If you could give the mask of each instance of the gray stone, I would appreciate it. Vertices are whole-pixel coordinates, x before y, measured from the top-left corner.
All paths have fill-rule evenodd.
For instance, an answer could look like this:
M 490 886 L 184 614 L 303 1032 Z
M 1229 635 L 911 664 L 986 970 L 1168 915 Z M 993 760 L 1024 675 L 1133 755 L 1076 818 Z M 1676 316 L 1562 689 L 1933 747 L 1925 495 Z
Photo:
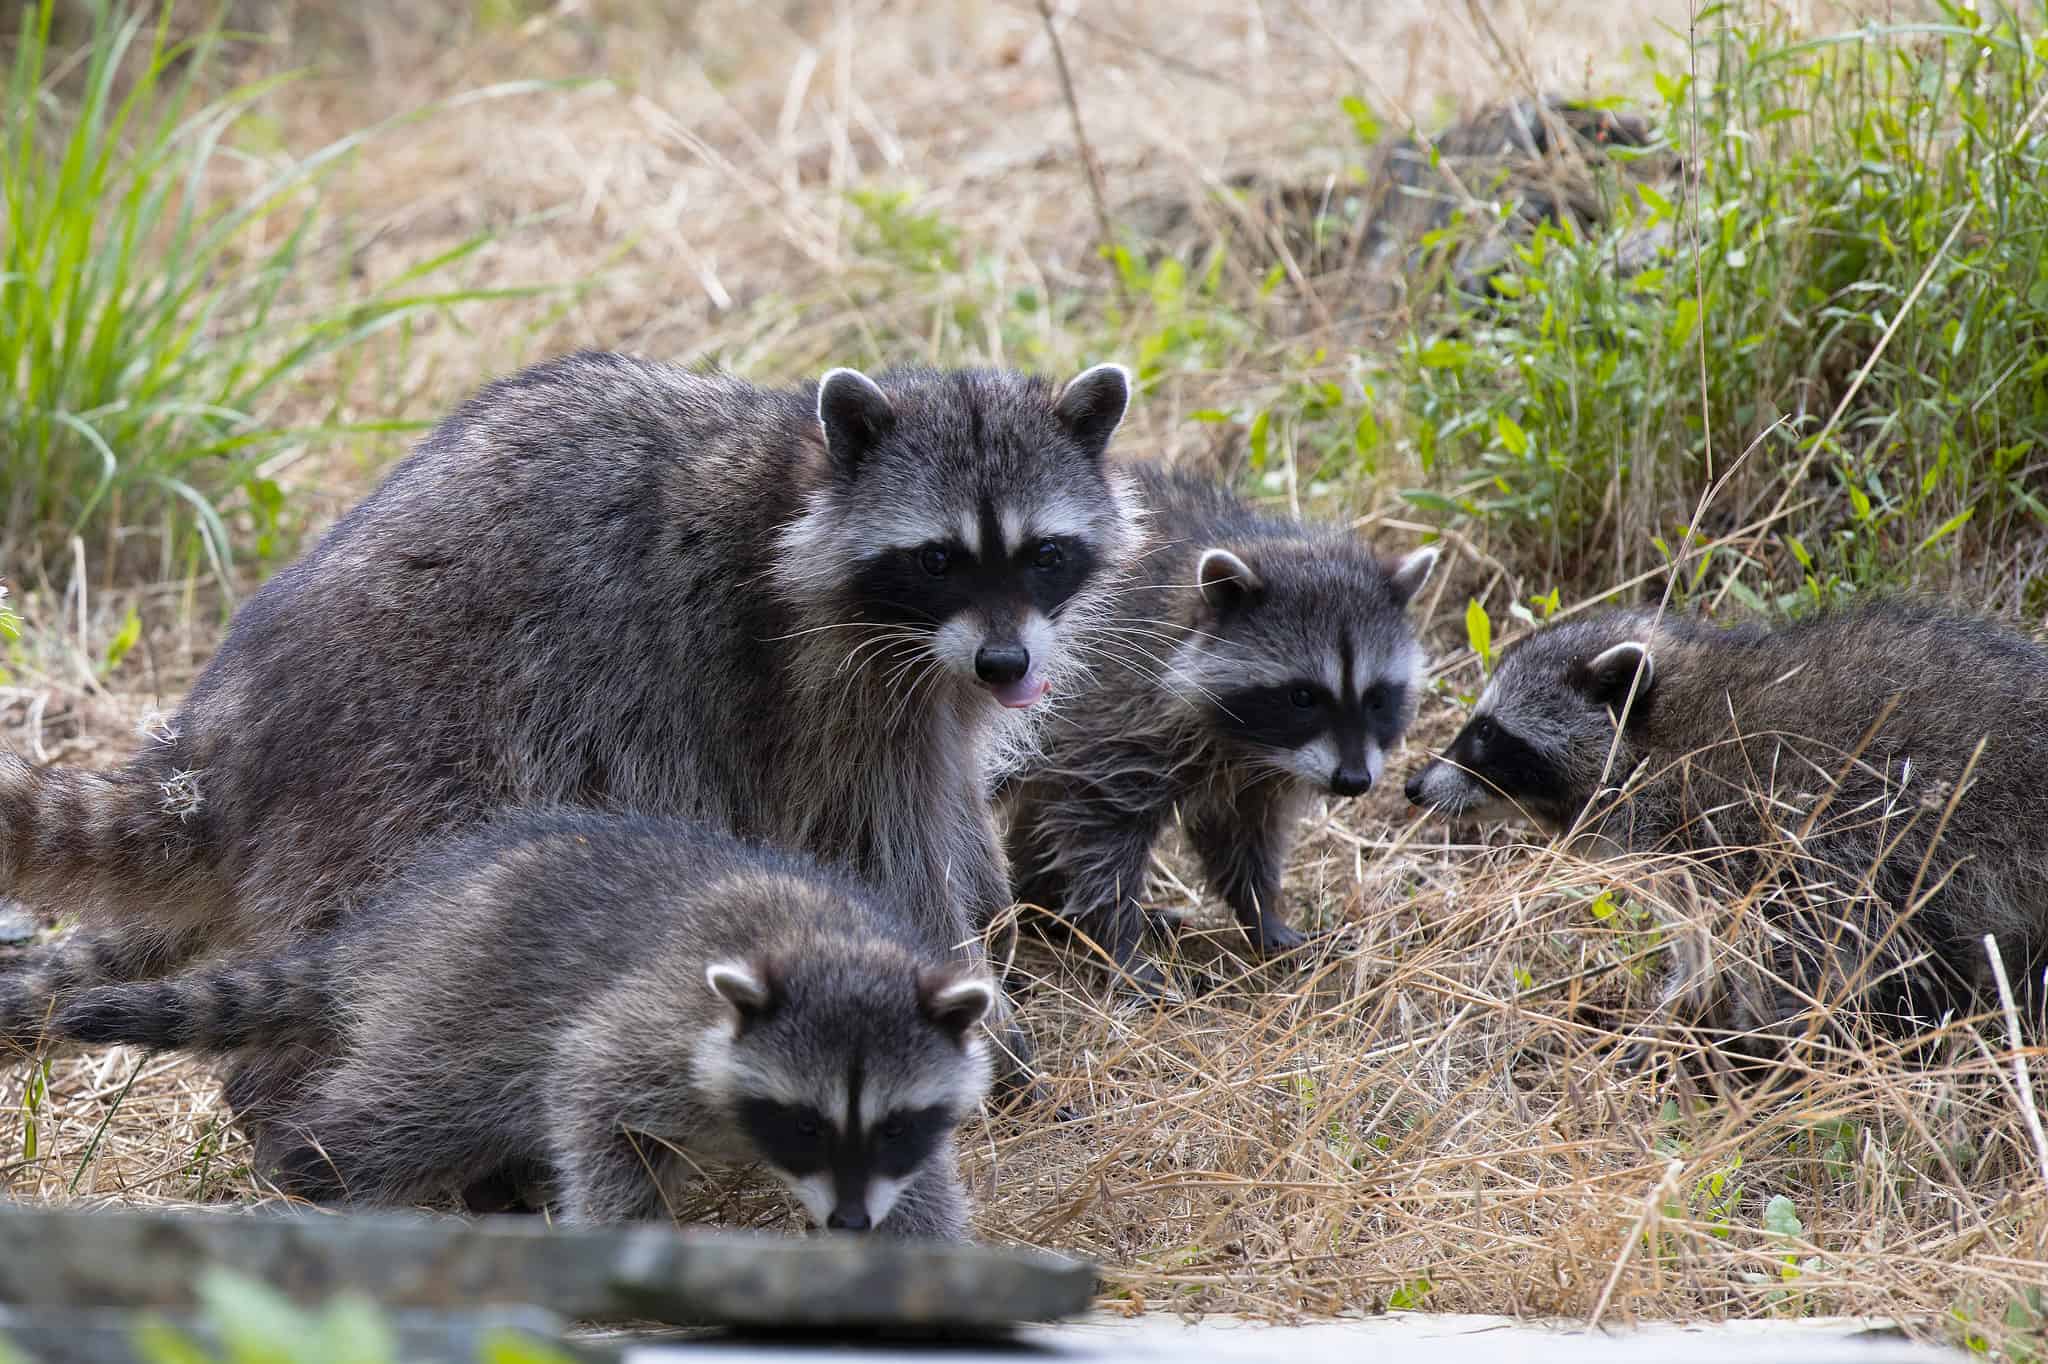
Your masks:
M 0 1247 L 34 1247 L 34 1254 L 0 1254 L 0 1305 L 189 1310 L 199 1270 L 216 1265 L 258 1280 L 305 1304 L 351 1290 L 392 1309 L 469 1309 L 529 1305 L 573 1320 L 760 1327 L 904 1327 L 970 1330 L 1071 1316 L 1088 1309 L 1097 1279 L 1092 1265 L 1040 1252 L 913 1242 L 844 1234 L 805 1237 L 656 1226 L 561 1229 L 533 1217 L 491 1217 L 470 1221 L 405 1214 L 348 1215 L 258 1209 L 239 1213 L 130 1210 L 94 1211 L 0 1204 Z
M 0 896 L 0 946 L 16 946 L 32 942 L 40 930 L 37 921 L 18 902 Z

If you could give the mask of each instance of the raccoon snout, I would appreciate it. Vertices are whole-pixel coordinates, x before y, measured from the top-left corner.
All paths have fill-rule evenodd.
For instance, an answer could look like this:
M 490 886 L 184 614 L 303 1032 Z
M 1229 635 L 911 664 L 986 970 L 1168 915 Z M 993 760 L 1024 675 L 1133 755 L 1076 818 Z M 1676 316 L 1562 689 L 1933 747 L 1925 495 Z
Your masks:
M 977 651 L 974 659 L 976 676 L 983 682 L 992 686 L 1001 686 L 1019 681 L 1028 673 L 1031 659 L 1028 650 L 1020 644 L 1014 643 L 983 644 Z
M 872 1223 L 864 1207 L 854 1207 L 838 1206 L 828 1216 L 826 1224 L 828 1229 L 842 1231 L 865 1232 L 872 1230 Z
M 1409 803 L 1421 808 L 1427 804 L 1423 787 L 1423 779 L 1427 770 L 1426 766 L 1418 769 L 1408 779 L 1404 787 L 1404 794 Z
M 1369 767 L 1362 763 L 1341 765 L 1333 771 L 1329 780 L 1329 790 L 1339 797 L 1351 797 L 1363 794 L 1370 790 L 1373 784 L 1373 775 Z

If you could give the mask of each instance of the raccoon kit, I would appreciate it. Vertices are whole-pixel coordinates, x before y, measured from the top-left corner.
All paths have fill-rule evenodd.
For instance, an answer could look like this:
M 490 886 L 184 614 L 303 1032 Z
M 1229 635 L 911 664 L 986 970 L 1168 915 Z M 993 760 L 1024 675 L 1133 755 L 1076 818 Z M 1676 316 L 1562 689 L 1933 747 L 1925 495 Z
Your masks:
M 703 1161 L 761 1165 L 783 1182 L 820 1226 L 949 1239 L 965 1235 L 967 1206 L 955 1165 L 953 1129 L 981 1100 L 990 1072 L 978 1026 L 996 994 L 983 972 L 931 947 L 901 913 L 811 860 L 760 850 L 686 821 L 574 811 L 503 817 L 422 858 L 331 934 L 271 958 L 82 991 L 56 1011 L 54 1030 L 75 1040 L 231 1053 L 308 1046 L 334 1053 L 260 1132 L 256 1159 L 288 1192 L 327 1202 L 412 1205 L 507 1172 L 543 1171 L 566 1221 L 594 1222 L 663 1217 Z
M 482 388 L 309 551 L 248 599 L 177 715 L 116 773 L 36 768 L 0 753 L 0 892 L 76 912 L 108 942 L 94 968 L 112 978 L 143 977 L 222 948 L 274 952 L 335 922 L 430 832 L 462 828 L 503 807 L 557 803 L 692 817 L 817 856 L 896 889 L 930 943 L 970 946 L 981 917 L 1010 900 L 983 776 L 991 754 L 1072 670 L 1075 650 L 1139 535 L 1129 490 L 1103 459 L 1129 398 L 1125 371 L 1098 365 L 1060 386 L 1006 371 L 830 372 L 819 384 L 782 392 L 613 354 L 583 353 L 545 363 Z
M 1897 599 L 1841 610 L 1778 628 L 1724 627 L 1648 610 L 1619 611 L 1548 627 L 1506 649 L 1463 730 L 1407 784 L 1408 799 L 1449 818 L 1526 819 L 1553 833 L 1576 829 L 1599 847 L 1630 852 L 1689 851 L 1738 894 L 1776 878 L 1780 889 L 1760 897 L 1774 942 L 1767 984 L 1740 986 L 1714 1006 L 1714 1022 L 1736 1033 L 1770 1032 L 1849 986 L 1868 1018 L 1896 1032 L 1916 1030 L 1985 995 L 1993 980 L 1981 937 L 1993 934 L 2014 983 L 2031 990 L 2048 960 L 2048 845 L 2038 834 L 2041 773 L 2048 764 L 2048 650 L 1994 624 Z
M 1424 547 L 1390 566 L 1350 533 L 1257 514 L 1217 485 L 1148 464 L 1134 464 L 1154 543 L 1112 602 L 1107 630 L 1087 646 L 1087 680 L 1059 701 L 1037 753 L 1004 777 L 1009 849 L 1019 900 L 1061 910 L 1102 947 L 1126 977 L 1148 993 L 1164 985 L 1158 967 L 1138 955 L 1145 918 L 1139 902 L 1151 849 L 1177 809 L 1208 878 L 1262 953 L 1283 951 L 1303 941 L 1280 913 L 1280 879 L 1290 839 L 1306 800 L 1319 793 L 1349 798 L 1370 789 L 1414 715 L 1424 658 L 1405 609 L 1433 568 L 1438 550 Z

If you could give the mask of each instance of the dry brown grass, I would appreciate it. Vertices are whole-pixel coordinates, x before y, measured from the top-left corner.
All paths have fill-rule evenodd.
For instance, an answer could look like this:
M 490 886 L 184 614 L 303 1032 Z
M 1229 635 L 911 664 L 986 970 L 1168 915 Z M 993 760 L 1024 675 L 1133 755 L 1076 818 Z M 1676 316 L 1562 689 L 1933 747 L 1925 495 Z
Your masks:
M 1590 913 L 1602 888 L 1663 921 L 1734 933 L 1672 877 L 1574 862 L 1540 846 L 1463 846 L 1412 822 L 1393 787 L 1334 811 L 1304 838 L 1287 881 L 1295 918 L 1340 929 L 1301 971 L 1242 968 L 1223 939 L 1190 938 L 1181 960 L 1206 991 L 1157 1015 L 1106 1005 L 1098 974 L 1027 944 L 1028 1014 L 1049 1070 L 1090 1112 L 1058 1128 L 991 1120 L 968 1141 L 984 1234 L 1098 1255 L 1130 1310 L 1244 1310 L 1287 1317 L 1399 1305 L 1620 1319 L 1854 1312 L 1902 1316 L 1935 1333 L 1958 1308 L 1995 1329 L 2010 1304 L 2048 1277 L 2048 1194 L 1999 1026 L 1957 1031 L 1934 1065 L 1912 1070 L 1876 1051 L 1828 1057 L 1775 1096 L 1717 1093 L 1710 1063 L 1658 1077 L 1622 1074 L 1613 1053 L 1651 1017 L 1655 941 L 1647 920 Z M 596 277 L 574 301 L 489 308 L 422 329 L 373 382 L 402 382 L 428 417 L 485 375 L 541 353 L 590 343 L 783 378 L 834 362 L 974 356 L 1059 370 L 1114 344 L 1102 326 L 1071 332 L 1051 309 L 996 325 L 959 303 L 1018 291 L 1099 304 L 1111 287 L 1037 5 L 1030 1 L 659 6 L 639 0 L 565 0 L 488 31 L 454 3 L 346 19 L 309 5 L 252 8 L 317 74 L 275 102 L 285 142 L 307 146 L 391 109 L 513 76 L 607 74 L 612 83 L 448 116 L 353 166 L 336 209 L 361 230 L 360 269 L 382 279 L 486 226 L 503 236 L 478 262 L 479 283 Z M 1634 87 L 1630 52 L 1686 20 L 1687 4 L 1549 0 L 1494 6 L 1191 1 L 1054 7 L 1115 216 L 1162 194 L 1190 200 L 1246 169 L 1326 176 L 1338 166 L 1336 99 L 1355 90 L 1426 125 L 1508 88 L 1576 93 Z M 261 1198 L 208 1075 L 197 1066 L 120 1051 L 54 1061 L 25 1153 L 30 1066 L 0 1067 L 0 1172 L 20 1199 L 174 1202 Z M 66 762 L 116 762 L 145 710 L 174 703 L 218 637 L 218 600 L 200 583 L 98 584 L 86 600 L 23 584 L 30 631 L 0 698 L 6 742 Z M 1162 378 L 1122 439 L 1131 447 L 1205 461 L 1230 456 L 1187 411 L 1256 403 L 1319 336 L 1355 333 L 1306 275 L 1277 291 L 1226 348 Z M 974 270 L 907 275 L 866 253 L 847 189 L 900 185 L 972 247 Z M 1465 543 L 1425 608 L 1457 690 L 1473 685 L 1455 605 L 1513 574 L 1484 544 Z M 361 494 L 390 445 L 299 460 L 287 473 L 313 524 Z M 1405 542 L 1392 471 L 1343 495 L 1364 528 Z M 713 1192 L 707 1211 L 741 1222 L 780 1222 L 783 1202 L 736 1182 Z M 131 602 L 142 609 L 145 641 L 110 678 L 92 671 Z M 1160 861 L 1161 902 L 1196 906 L 1185 863 Z M 1788 1197 L 1805 1230 L 1790 1241 L 1763 1229 L 1770 1196 Z M 1428 704 L 1409 761 L 1456 723 L 1452 706 Z M 1254 231 L 1211 207 L 1204 231 Z M 1134 307 L 1119 332 L 1130 343 L 1150 321 Z

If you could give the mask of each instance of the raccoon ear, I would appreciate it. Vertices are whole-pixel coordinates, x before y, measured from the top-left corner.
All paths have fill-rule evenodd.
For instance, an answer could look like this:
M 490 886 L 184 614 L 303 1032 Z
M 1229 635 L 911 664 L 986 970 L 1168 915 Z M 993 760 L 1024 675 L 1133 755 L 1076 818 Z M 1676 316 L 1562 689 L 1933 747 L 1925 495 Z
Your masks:
M 839 367 L 826 373 L 819 383 L 816 416 L 833 466 L 843 473 L 852 476 L 894 425 L 896 413 L 889 399 L 876 383 L 858 370 Z
M 1245 561 L 1231 551 L 1221 548 L 1209 548 L 1203 552 L 1197 567 L 1198 586 L 1204 601 L 1219 611 L 1241 607 L 1263 590 L 1263 581 Z
M 1101 459 L 1127 411 L 1131 387 L 1130 372 L 1116 363 L 1103 363 L 1090 368 L 1066 382 L 1054 403 L 1055 417 L 1091 459 Z
M 712 962 L 706 969 L 706 981 L 710 988 L 735 1008 L 743 1018 L 752 1018 L 767 1010 L 773 1001 L 772 989 L 764 974 L 751 964 L 739 961 Z
M 1631 640 L 1612 646 L 1574 669 L 1573 683 L 1598 704 L 1618 708 L 1628 698 L 1631 684 L 1640 668 L 1641 680 L 1635 689 L 1638 700 L 1649 695 L 1654 679 L 1654 663 L 1647 643 Z
M 988 1014 L 995 1002 L 995 986 L 985 976 L 965 974 L 956 968 L 938 967 L 921 972 L 918 984 L 921 1006 L 927 1018 L 936 1026 L 957 1039 L 962 1037 Z
M 1416 549 L 1402 558 L 1393 566 L 1390 574 L 1392 585 L 1401 604 L 1405 606 L 1429 580 L 1439 559 L 1441 546 L 1433 544 Z

